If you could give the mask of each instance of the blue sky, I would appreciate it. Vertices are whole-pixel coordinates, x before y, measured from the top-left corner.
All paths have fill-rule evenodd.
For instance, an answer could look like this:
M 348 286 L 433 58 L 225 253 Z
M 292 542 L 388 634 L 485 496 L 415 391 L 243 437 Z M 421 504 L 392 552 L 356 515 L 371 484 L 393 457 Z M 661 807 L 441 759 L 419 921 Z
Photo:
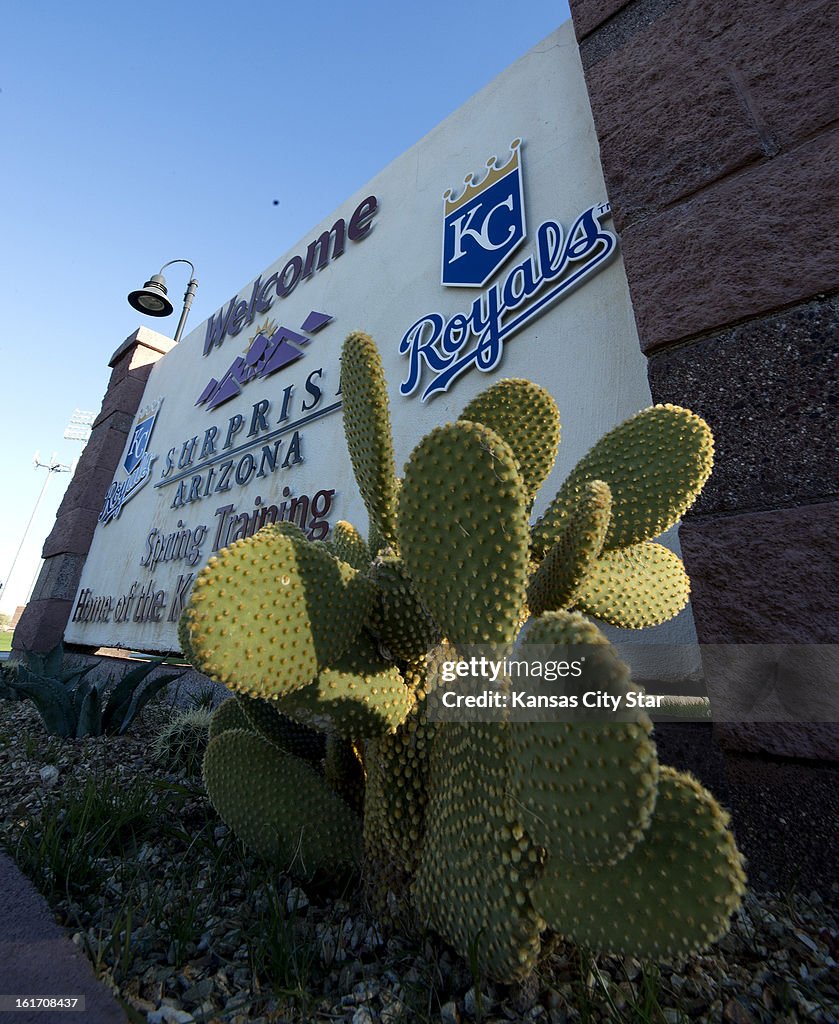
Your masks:
M 177 317 L 155 322 L 132 311 L 125 296 L 170 259 L 187 258 L 195 264 L 200 286 L 187 328 L 197 325 L 375 174 L 569 17 L 567 3 L 550 0 L 470 4 L 378 2 L 299 4 L 256 0 L 240 5 L 219 2 L 113 3 L 5 0 L 0 35 L 0 227 L 3 251 L 0 285 L 0 348 L 5 384 L 0 405 L 3 483 L 0 517 L 0 610 L 10 612 L 27 594 L 69 474 L 53 474 L 11 578 L 9 571 L 48 471 L 33 467 L 34 452 L 72 464 L 81 446 L 61 437 L 74 409 L 98 411 L 109 374 L 107 363 L 116 347 L 141 324 L 172 334 Z M 189 273 L 183 264 L 167 270 L 167 283 L 178 310 Z

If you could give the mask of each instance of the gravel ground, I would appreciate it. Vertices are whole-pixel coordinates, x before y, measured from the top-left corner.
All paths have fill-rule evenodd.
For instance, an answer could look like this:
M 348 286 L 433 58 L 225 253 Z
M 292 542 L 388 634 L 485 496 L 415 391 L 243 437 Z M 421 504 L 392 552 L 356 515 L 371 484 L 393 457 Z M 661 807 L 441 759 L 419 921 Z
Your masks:
M 676 963 L 640 963 L 632 959 L 592 955 L 555 939 L 538 973 L 524 986 L 502 987 L 479 983 L 462 960 L 433 936 L 387 934 L 370 915 L 360 895 L 349 888 L 339 900 L 313 886 L 303 887 L 252 859 L 214 814 L 197 779 L 156 765 L 149 755 L 151 741 L 172 712 L 164 706 L 150 707 L 126 737 L 63 741 L 45 736 L 37 712 L 29 704 L 0 700 L 0 841 L 44 891 L 59 922 L 92 959 L 101 979 L 119 995 L 134 1022 L 288 1022 L 340 1021 L 349 1024 L 394 1024 L 398 1021 L 542 1021 L 546 1024 L 610 1022 L 761 1024 L 839 1021 L 839 922 L 835 907 L 839 886 L 749 893 L 729 935 L 704 954 Z M 49 849 L 49 864 L 74 854 L 69 835 L 61 833 L 64 804 L 90 778 L 104 791 L 143 795 L 145 802 L 114 842 L 85 862 L 97 835 L 77 854 L 89 876 L 61 877 L 26 855 L 33 848 Z M 675 757 L 702 758 L 671 737 L 661 742 Z M 829 861 L 837 851 L 815 839 L 811 853 Z

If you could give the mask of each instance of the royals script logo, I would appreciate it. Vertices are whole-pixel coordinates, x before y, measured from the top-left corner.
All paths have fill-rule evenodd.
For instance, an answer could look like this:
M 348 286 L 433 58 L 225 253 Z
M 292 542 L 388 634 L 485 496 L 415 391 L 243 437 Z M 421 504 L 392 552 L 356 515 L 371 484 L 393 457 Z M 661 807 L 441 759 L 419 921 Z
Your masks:
M 547 220 L 539 225 L 532 251 L 486 289 L 482 287 L 502 268 L 526 237 L 522 178 L 521 139 L 511 142 L 512 157 L 500 168 L 494 157 L 487 162 L 488 174 L 479 185 L 468 175 L 464 193 L 456 200 L 449 189 L 444 195 L 444 230 L 442 280 L 443 285 L 483 288 L 467 309 L 448 315 L 437 312 L 427 313 L 415 321 L 402 336 L 398 351 L 409 360 L 407 376 L 399 389 L 407 397 L 422 387 L 421 401 L 445 392 L 458 377 L 474 368 L 486 373 L 495 369 L 502 358 L 505 342 L 603 268 L 617 253 L 617 238 L 600 223 L 610 215 L 610 206 L 605 201 L 585 208 L 566 231 L 559 221 Z
M 148 448 L 150 437 L 163 399 L 158 399 L 154 404 L 140 411 L 139 420 L 135 426 L 123 464 L 128 476 L 122 480 L 114 480 L 106 495 L 98 521 L 104 525 L 120 515 L 122 508 L 149 480 L 152 465 L 157 456 L 149 453 Z

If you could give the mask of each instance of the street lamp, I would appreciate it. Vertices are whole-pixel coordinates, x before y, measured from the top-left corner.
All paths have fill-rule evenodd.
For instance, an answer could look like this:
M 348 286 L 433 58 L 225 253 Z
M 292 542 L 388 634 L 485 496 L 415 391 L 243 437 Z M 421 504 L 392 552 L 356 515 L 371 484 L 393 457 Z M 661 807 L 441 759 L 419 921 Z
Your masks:
M 175 259 L 165 263 L 158 274 L 152 275 L 142 288 L 131 292 L 128 296 L 128 302 L 134 309 L 146 315 L 157 317 L 167 317 L 175 310 L 168 296 L 163 270 L 175 263 L 185 263 L 189 265 L 193 275 L 189 280 L 184 297 L 184 304 L 174 338 L 176 343 L 180 340 L 192 301 L 198 287 L 198 283 L 194 276 L 195 268 L 189 260 Z

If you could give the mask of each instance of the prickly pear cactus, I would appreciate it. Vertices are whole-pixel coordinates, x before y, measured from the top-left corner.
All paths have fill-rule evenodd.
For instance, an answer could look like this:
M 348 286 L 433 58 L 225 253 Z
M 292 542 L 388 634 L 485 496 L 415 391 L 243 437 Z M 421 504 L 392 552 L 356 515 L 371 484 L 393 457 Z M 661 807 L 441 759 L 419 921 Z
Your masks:
M 585 647 L 588 660 L 584 687 L 618 698 L 635 692 L 629 672 L 589 616 L 627 628 L 644 628 L 676 615 L 688 600 L 689 584 L 679 558 L 654 541 L 693 503 L 712 467 L 713 439 L 704 420 L 677 406 L 653 406 L 612 430 L 581 460 L 532 528 L 529 519 L 534 497 L 553 467 L 561 431 L 554 400 L 530 381 L 498 381 L 468 405 L 457 422 L 438 427 L 420 441 L 397 477 L 384 373 L 376 347 L 367 335 L 353 333 L 343 346 L 341 378 L 347 446 L 370 524 L 366 540 L 352 524 L 339 522 L 327 542 L 311 543 L 292 525 L 267 528 L 219 553 L 199 575 L 179 632 L 186 657 L 237 694 L 214 714 L 203 768 L 208 794 L 224 820 L 254 851 L 299 875 L 360 869 L 378 908 L 399 899 L 489 975 L 504 982 L 522 978 L 538 963 L 545 928 L 591 946 L 641 956 L 676 956 L 706 945 L 724 932 L 745 886 L 741 859 L 719 805 L 694 779 L 659 765 L 650 720 L 642 709 L 617 719 L 601 713 L 552 721 L 442 722 L 430 716 L 443 660 L 458 661 L 468 644 L 487 644 L 496 655 Z

